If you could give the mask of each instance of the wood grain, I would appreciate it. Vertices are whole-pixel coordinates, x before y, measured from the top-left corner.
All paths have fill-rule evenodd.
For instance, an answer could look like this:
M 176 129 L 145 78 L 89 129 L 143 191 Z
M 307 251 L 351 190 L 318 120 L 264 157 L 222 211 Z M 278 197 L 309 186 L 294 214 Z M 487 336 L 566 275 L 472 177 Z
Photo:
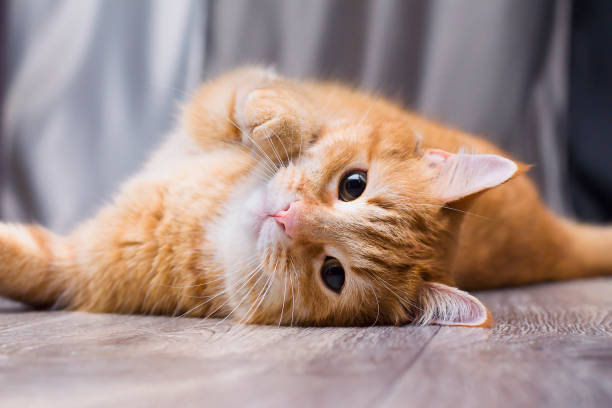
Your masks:
M 0 302 L 0 406 L 52 406 L 71 407 L 94 406 L 292 406 L 387 406 L 392 407 L 505 406 L 612 406 L 612 279 L 596 279 L 486 292 L 478 295 L 492 311 L 497 321 L 493 330 L 437 327 L 313 328 L 286 328 L 233 325 L 215 320 L 30 311 L 10 302 Z
M 147 406 L 178 401 L 195 405 L 202 403 L 240 405 L 255 403 L 262 406 L 288 406 L 299 400 L 330 406 L 348 403 L 353 406 L 366 406 L 368 398 L 376 391 L 382 391 L 412 360 L 437 328 L 420 328 L 308 329 L 220 325 L 213 329 L 214 321 L 204 322 L 193 319 L 172 319 L 151 317 L 100 315 L 55 312 L 49 314 L 49 321 L 42 320 L 32 325 L 0 332 L 2 358 L 0 362 L 2 388 L 12 392 L 2 394 L 3 406 L 46 406 L 50 402 L 57 406 L 109 405 L 116 403 Z
M 461 328 L 442 328 L 415 364 L 398 381 L 388 396 L 382 399 L 384 406 L 411 406 L 496 407 L 536 406 L 541 407 L 612 407 L 612 279 L 599 279 L 542 285 L 525 288 L 494 291 L 478 295 L 495 315 L 497 322 L 493 330 Z

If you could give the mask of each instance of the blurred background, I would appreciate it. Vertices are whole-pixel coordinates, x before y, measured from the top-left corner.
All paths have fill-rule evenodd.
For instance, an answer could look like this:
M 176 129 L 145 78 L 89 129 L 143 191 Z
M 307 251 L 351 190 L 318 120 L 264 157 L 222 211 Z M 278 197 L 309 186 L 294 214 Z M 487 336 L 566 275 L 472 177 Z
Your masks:
M 402 102 L 405 106 L 443 122 L 490 139 L 524 162 L 536 164 L 530 172 L 553 210 L 582 220 L 611 221 L 612 213 L 612 2 L 605 0 L 363 0 L 129 0 L 0 0 L 0 172 L 0 219 L 37 222 L 64 233 L 102 206 L 127 176 L 135 171 L 172 125 L 178 104 L 205 78 L 242 63 L 262 63 L 276 66 L 281 73 L 292 76 L 340 79 Z

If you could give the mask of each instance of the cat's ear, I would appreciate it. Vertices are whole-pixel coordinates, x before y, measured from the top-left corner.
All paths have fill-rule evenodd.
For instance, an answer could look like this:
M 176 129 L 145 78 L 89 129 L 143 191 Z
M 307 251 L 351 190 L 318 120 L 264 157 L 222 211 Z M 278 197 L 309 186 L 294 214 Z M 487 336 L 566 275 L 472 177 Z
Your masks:
M 453 325 L 460 326 L 483 327 L 491 327 L 493 323 L 492 319 L 486 308 L 478 299 L 466 292 L 444 284 L 433 282 L 426 282 L 422 288 L 420 305 L 421 309 L 421 316 L 419 316 L 418 323 L 425 324 Z
M 470 154 L 460 153 L 454 154 L 438 149 L 429 149 L 425 154 L 425 159 L 429 168 L 434 171 L 433 186 L 433 193 L 435 197 L 443 202 L 451 202 L 493 187 L 501 184 L 513 177 L 519 168 L 515 162 L 501 156 L 492 154 Z

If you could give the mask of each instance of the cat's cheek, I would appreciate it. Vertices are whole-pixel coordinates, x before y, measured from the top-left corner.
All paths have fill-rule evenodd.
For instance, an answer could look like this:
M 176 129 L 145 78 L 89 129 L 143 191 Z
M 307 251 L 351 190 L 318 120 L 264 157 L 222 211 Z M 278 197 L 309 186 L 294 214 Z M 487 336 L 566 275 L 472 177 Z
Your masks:
M 244 235 L 244 239 L 250 241 L 249 249 L 254 253 L 261 253 L 280 240 L 282 236 L 280 229 L 274 219 L 269 217 L 270 195 L 267 188 L 261 187 L 252 192 L 245 200 L 243 210 L 234 216 L 240 217 L 243 230 L 239 232 Z
M 234 216 L 243 218 L 243 221 L 248 231 L 244 231 L 255 239 L 259 236 L 262 228 L 267 218 L 265 210 L 266 204 L 266 195 L 264 189 L 257 189 L 251 194 L 247 198 L 244 205 L 244 210 Z

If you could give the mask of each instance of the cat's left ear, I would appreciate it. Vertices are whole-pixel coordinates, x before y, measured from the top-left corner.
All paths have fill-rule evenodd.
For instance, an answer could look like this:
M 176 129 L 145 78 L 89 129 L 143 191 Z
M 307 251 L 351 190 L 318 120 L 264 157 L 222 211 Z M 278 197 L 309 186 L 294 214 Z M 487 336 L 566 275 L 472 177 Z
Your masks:
M 479 327 L 492 327 L 493 321 L 487 309 L 478 299 L 466 292 L 444 284 L 433 282 L 426 282 L 421 290 L 421 302 L 420 300 L 421 314 L 417 321 L 421 324 L 432 324 L 462 326 Z
M 513 177 L 519 169 L 518 165 L 513 161 L 498 155 L 490 154 L 470 154 L 460 153 L 454 154 L 438 149 L 429 149 L 424 155 L 427 165 L 434 172 L 433 183 L 433 195 L 443 202 L 451 202 L 499 185 Z

